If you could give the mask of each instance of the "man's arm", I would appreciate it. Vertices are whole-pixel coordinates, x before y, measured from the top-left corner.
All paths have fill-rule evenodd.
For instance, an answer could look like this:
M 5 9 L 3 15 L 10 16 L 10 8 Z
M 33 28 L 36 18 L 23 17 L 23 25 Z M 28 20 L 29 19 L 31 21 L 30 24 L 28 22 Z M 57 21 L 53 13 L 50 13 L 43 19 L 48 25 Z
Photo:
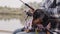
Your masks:
M 55 0 L 45 0 L 42 4 L 43 7 L 44 5 L 44 8 L 48 8 L 47 9 L 53 6 L 53 1 Z

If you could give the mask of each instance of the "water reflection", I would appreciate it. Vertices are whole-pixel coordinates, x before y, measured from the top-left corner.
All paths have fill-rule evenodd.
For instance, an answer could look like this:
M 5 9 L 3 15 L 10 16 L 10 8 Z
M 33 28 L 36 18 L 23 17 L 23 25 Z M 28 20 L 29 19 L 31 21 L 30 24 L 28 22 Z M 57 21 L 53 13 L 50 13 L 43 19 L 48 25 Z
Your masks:
M 14 18 L 12 19 L 7 20 L 9 19 L 6 20 L 2 19 L 1 21 L 0 19 L 0 30 L 4 30 L 13 31 L 19 28 L 22 28 L 23 26 L 21 23 L 20 19 L 16 19 Z

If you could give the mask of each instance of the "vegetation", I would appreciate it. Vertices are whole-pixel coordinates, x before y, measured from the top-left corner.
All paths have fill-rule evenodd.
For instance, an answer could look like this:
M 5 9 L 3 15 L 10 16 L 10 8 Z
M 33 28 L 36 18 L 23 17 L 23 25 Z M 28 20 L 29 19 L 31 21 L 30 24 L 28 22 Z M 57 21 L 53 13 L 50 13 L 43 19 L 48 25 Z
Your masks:
M 4 20 L 9 19 L 13 19 L 14 18 L 19 19 L 23 22 L 24 21 L 26 17 L 26 13 L 23 11 L 28 10 L 28 7 L 23 4 L 20 8 L 10 8 L 6 6 L 4 7 L 0 7 L 0 19 L 6 19 Z M 34 3 L 31 2 L 27 3 L 35 9 L 39 8 L 40 4 L 41 3 L 32 2 Z

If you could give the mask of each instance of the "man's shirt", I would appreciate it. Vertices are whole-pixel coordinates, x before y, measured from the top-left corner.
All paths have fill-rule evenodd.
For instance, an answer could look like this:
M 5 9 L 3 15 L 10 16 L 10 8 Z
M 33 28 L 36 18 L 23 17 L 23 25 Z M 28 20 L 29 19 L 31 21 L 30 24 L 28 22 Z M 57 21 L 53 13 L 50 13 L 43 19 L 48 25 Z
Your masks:
M 42 7 L 44 7 L 44 8 L 47 11 L 47 13 L 49 13 L 52 17 L 60 18 L 60 4 L 59 4 L 59 6 L 58 5 L 53 8 L 50 7 L 50 6 L 54 6 L 52 4 L 55 0 L 45 0 L 42 2 Z M 60 3 L 60 0 L 56 0 L 56 4 Z M 54 5 L 55 5 L 55 4 Z
M 32 29 L 32 23 L 33 17 L 31 17 L 27 19 L 25 23 L 25 29 Z

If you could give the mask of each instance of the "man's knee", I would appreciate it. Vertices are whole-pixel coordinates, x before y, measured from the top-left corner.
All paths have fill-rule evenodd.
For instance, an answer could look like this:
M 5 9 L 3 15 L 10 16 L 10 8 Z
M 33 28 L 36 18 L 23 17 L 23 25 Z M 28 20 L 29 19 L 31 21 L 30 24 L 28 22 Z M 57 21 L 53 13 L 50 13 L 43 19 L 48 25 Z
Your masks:
M 17 33 L 22 31 L 22 29 L 18 29 L 14 31 L 13 34 L 17 34 Z

